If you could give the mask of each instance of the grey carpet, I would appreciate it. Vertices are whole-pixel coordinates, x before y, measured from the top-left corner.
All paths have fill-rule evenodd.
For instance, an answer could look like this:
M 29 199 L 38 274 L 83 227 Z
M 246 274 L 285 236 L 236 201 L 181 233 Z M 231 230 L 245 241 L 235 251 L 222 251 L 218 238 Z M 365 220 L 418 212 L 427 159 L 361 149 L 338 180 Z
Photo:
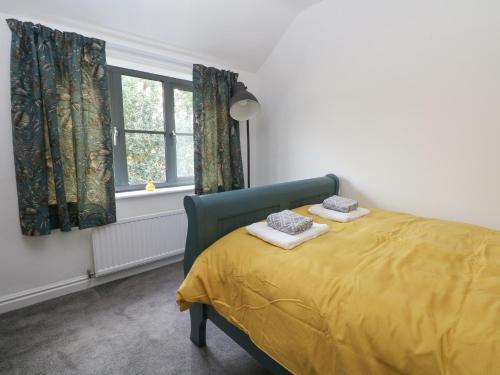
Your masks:
M 209 321 L 207 327 L 207 347 L 202 349 L 196 347 L 189 341 L 189 313 L 180 313 L 175 302 L 175 292 L 183 277 L 181 264 L 178 263 L 158 269 L 15 311 L 0 315 L 0 374 L 51 374 L 96 374 L 100 375 L 129 374 L 233 374 L 237 375 L 252 374 L 269 374 L 249 355 Z

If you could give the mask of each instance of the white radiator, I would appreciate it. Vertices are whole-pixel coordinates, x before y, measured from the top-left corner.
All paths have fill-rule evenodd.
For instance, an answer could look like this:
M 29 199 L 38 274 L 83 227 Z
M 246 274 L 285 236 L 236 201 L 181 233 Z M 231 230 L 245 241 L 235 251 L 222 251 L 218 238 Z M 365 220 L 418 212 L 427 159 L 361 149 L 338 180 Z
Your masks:
M 100 276 L 177 255 L 183 253 L 184 249 L 187 230 L 187 217 L 184 210 L 176 210 L 156 214 L 120 220 L 117 223 L 97 228 L 92 231 L 93 254 L 94 258 L 95 275 Z

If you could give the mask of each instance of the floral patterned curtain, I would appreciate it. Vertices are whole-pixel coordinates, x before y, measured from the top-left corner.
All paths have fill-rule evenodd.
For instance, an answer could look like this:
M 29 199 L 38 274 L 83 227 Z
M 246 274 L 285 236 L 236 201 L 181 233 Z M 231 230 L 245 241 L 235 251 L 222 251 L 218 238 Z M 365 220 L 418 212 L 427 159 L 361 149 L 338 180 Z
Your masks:
M 116 222 L 109 99 L 106 74 L 105 41 L 84 37 L 74 33 L 61 32 L 39 25 L 10 19 L 6 21 L 12 32 L 11 55 L 11 97 L 14 152 L 21 230 L 24 235 L 46 235 L 55 227 L 68 232 L 74 225 L 82 229 Z
M 239 75 L 229 71 L 219 70 L 212 67 L 208 68 L 202 65 L 193 65 L 193 72 L 194 150 L 195 194 L 204 194 L 244 188 L 244 182 L 239 132 L 239 123 L 231 118 L 229 114 L 229 102 Z

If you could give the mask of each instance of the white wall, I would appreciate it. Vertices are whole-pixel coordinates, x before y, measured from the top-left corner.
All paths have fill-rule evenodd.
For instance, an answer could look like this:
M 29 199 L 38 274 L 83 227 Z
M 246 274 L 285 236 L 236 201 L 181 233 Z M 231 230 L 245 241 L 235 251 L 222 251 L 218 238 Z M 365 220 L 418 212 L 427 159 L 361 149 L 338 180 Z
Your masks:
M 259 95 L 263 103 L 263 112 L 259 120 L 256 149 L 258 184 L 316 176 L 332 172 L 342 177 L 341 193 L 358 199 L 364 205 L 474 223 L 500 229 L 500 42 L 500 2 L 491 0 L 427 0 L 421 1 L 371 0 L 334 1 L 326 0 L 302 12 L 294 21 L 259 72 Z
M 3 21 L 0 27 L 0 89 L 0 162 L 0 195 L 1 199 L 0 222 L 0 298 L 16 293 L 85 275 L 87 269 L 92 269 L 91 230 L 74 230 L 70 233 L 62 233 L 56 229 L 50 236 L 38 237 L 27 237 L 21 235 L 19 224 L 12 141 L 10 110 L 10 84 L 9 80 L 10 50 L 10 42 L 11 32 Z M 191 68 L 189 63 L 183 64 L 173 63 L 163 51 L 148 51 L 143 55 L 139 52 L 141 47 L 116 38 L 107 38 L 105 34 L 74 28 L 69 25 L 57 25 L 41 20 L 33 20 L 59 29 L 78 32 L 112 41 L 117 48 L 108 48 L 107 55 L 108 63 L 115 65 L 183 78 L 191 79 Z M 119 219 L 182 208 L 183 192 L 175 194 L 146 196 L 148 197 L 121 199 L 117 201 L 117 215 Z M 247 82 L 253 82 L 253 74 L 241 72 L 241 78 Z M 11 16 L 0 13 L 0 20 Z M 15 18 L 26 19 L 21 16 Z

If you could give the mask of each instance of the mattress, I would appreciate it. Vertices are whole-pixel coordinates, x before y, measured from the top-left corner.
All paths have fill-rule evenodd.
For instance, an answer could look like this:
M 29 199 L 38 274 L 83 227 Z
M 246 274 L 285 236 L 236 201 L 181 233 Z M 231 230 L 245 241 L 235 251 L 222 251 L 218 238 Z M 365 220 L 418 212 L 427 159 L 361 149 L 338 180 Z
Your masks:
M 307 206 L 294 210 L 330 227 L 328 233 L 290 250 L 283 250 L 250 235 L 242 227 L 218 240 L 198 257 L 177 293 L 177 301 L 183 311 L 196 302 L 212 305 L 223 317 L 246 333 L 257 346 L 293 374 L 500 374 L 500 232 L 472 225 L 419 217 L 407 214 L 373 209 L 369 215 L 351 223 L 336 223 L 308 214 Z

